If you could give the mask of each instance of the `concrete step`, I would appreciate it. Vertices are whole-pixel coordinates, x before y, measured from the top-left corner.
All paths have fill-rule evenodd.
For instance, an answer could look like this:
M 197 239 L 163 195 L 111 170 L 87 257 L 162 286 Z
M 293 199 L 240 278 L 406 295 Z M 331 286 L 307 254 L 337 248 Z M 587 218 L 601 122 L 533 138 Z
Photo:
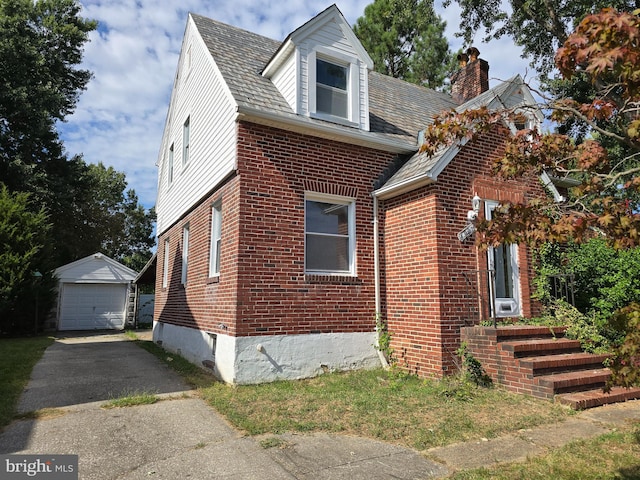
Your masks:
M 556 394 L 561 394 L 603 388 L 611 375 L 609 368 L 599 368 L 601 369 L 583 370 L 541 376 L 534 378 L 534 383 L 545 389 L 547 393 L 546 398 Z
M 556 396 L 556 401 L 569 406 L 576 410 L 591 408 L 607 404 L 623 402 L 629 400 L 640 399 L 640 388 L 635 388 L 613 387 L 610 393 L 604 393 L 601 388 L 591 390 L 572 393 L 561 394 Z
M 532 339 L 553 338 L 564 337 L 567 327 L 563 326 L 556 327 L 540 326 L 529 326 L 525 325 L 521 326 L 513 325 L 515 326 L 505 326 L 497 327 L 496 330 L 497 339 L 499 342 L 504 341 L 510 341 L 522 339 Z
M 581 345 L 578 340 L 573 340 L 562 337 L 559 338 L 529 339 L 523 340 L 501 342 L 500 345 L 503 351 L 512 352 L 515 358 L 519 358 L 531 356 L 537 356 L 550 355 L 562 353 L 577 353 L 582 351 Z
M 609 355 L 603 354 L 594 354 L 583 352 L 571 353 L 552 355 L 546 355 L 520 358 L 516 360 L 522 368 L 530 368 L 534 376 L 539 376 L 565 372 L 603 368 L 603 361 L 607 359 Z

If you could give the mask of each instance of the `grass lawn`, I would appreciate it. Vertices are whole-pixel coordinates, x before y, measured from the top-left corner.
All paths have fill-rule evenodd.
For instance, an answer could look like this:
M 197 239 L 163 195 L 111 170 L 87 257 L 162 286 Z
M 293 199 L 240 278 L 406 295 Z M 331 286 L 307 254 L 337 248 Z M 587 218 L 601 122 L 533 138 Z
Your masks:
M 297 381 L 283 381 L 261 385 L 232 387 L 218 383 L 201 390 L 202 397 L 239 428 L 251 435 L 270 433 L 321 431 L 359 435 L 403 445 L 419 450 L 472 439 L 489 438 L 537 425 L 559 421 L 572 414 L 567 408 L 547 402 L 494 389 L 480 388 L 456 379 L 428 380 L 378 369 L 379 370 L 326 374 L 312 379 Z
M 15 415 L 17 403 L 20 395 L 28 382 L 33 368 L 37 362 L 42 356 L 46 348 L 53 343 L 54 339 L 50 337 L 40 336 L 29 338 L 22 338 L 0 339 L 0 429 L 11 422 Z
M 593 439 L 575 441 L 546 455 L 535 457 L 523 463 L 508 464 L 489 469 L 485 468 L 456 473 L 448 478 L 455 480 L 545 480 L 549 479 L 560 480 L 625 480 L 640 479 L 640 422 L 621 431 L 612 432 Z
M 359 435 L 403 445 L 420 450 L 466 440 L 489 438 L 542 424 L 561 421 L 574 413 L 567 408 L 550 402 L 510 393 L 496 388 L 486 389 L 455 379 L 422 379 L 397 372 L 378 370 L 326 374 L 312 379 L 295 381 L 283 381 L 259 385 L 232 386 L 214 381 L 206 372 L 176 355 L 170 354 L 151 342 L 137 341 L 138 345 L 148 350 L 183 375 L 190 384 L 198 388 L 202 397 L 238 428 L 250 435 L 289 432 L 331 432 Z
M 492 437 L 547 423 L 561 421 L 576 413 L 556 404 L 495 389 L 478 388 L 455 379 L 427 380 L 382 370 L 327 374 L 310 380 L 277 382 L 263 385 L 234 386 L 213 382 L 210 376 L 197 367 L 149 342 L 137 342 L 185 376 L 186 380 L 198 388 L 203 398 L 238 428 L 250 435 L 288 432 L 333 432 L 365 436 L 422 450 L 461 441 Z M 591 439 L 578 441 L 523 463 L 501 465 L 495 468 L 456 472 L 447 478 L 455 480 L 548 480 L 623 480 L 640 479 L 640 422 L 627 428 Z

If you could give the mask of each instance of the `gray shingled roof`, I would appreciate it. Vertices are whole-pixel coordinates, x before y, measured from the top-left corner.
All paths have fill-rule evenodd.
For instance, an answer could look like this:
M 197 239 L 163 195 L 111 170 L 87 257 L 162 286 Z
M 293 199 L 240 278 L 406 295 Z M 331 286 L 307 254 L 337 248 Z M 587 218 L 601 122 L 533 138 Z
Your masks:
M 201 16 L 192 14 L 192 18 L 238 105 L 279 115 L 297 117 L 284 98 L 270 80 L 262 76 L 261 72 L 280 46 L 281 42 Z M 435 115 L 443 110 L 458 107 L 449 95 L 431 90 L 374 72 L 369 72 L 369 83 L 370 134 L 406 141 L 408 145 L 417 145 L 417 135 L 431 120 Z M 324 124 L 323 120 L 309 119 L 310 123 Z
M 445 155 L 451 156 L 451 150 L 459 147 L 456 145 L 450 147 L 444 148 L 434 155 L 430 156 L 425 153 L 416 153 L 387 180 L 381 188 L 387 191 L 392 190 L 410 182 L 430 179 L 439 172 L 432 171 L 441 161 Z M 459 112 L 468 109 L 476 109 L 490 104 L 494 99 L 499 98 L 506 93 L 513 87 L 513 83 L 517 82 L 521 83 L 519 75 L 507 81 L 506 81 L 468 101 L 456 108 Z

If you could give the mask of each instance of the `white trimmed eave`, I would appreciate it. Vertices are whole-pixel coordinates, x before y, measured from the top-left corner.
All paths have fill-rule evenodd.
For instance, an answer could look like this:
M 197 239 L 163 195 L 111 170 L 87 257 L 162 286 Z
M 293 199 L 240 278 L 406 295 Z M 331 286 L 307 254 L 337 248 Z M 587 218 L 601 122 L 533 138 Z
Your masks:
M 246 121 L 262 125 L 270 126 L 294 132 L 370 148 L 396 154 L 405 154 L 414 153 L 418 148 L 416 143 L 398 140 L 381 135 L 335 124 L 315 121 L 303 116 L 284 115 L 268 111 L 257 109 L 245 105 L 237 107 L 237 121 Z
M 373 192 L 374 196 L 381 200 L 384 200 L 392 198 L 430 184 L 435 183 L 436 179 L 428 172 L 424 174 L 416 177 L 413 177 L 389 187 L 383 187 Z
M 265 68 L 262 73 L 263 76 L 270 79 L 278 70 L 282 64 L 290 55 L 294 51 L 296 47 L 290 38 L 285 40 L 274 56 L 269 62 Z
M 381 188 L 373 192 L 373 195 L 382 200 L 392 198 L 429 184 L 436 182 L 439 175 L 449 163 L 453 160 L 460 150 L 468 141 L 466 138 L 456 145 L 450 147 L 444 152 L 433 166 L 429 170 L 422 174 L 390 186 Z

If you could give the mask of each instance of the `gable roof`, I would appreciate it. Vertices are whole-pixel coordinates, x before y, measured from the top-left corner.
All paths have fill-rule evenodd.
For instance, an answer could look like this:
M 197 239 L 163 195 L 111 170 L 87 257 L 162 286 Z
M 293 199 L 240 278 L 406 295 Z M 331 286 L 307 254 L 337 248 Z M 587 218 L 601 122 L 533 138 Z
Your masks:
M 296 45 L 309 35 L 311 31 L 321 27 L 324 24 L 330 21 L 336 22 L 343 34 L 355 49 L 360 59 L 365 62 L 369 70 L 373 70 L 373 61 L 367 51 L 366 51 L 337 6 L 333 4 L 288 35 L 265 67 L 263 74 L 268 77 L 273 70 L 277 69 L 281 63 L 282 59 L 287 57 L 294 49 Z
M 390 198 L 435 181 L 444 168 L 450 163 L 467 141 L 461 142 L 441 149 L 433 156 L 423 152 L 417 152 L 402 165 L 382 186 L 374 191 L 374 195 L 381 199 Z M 508 108 L 516 108 L 535 104 L 535 100 L 520 75 L 516 75 L 510 79 L 456 107 L 456 111 L 461 112 L 470 109 L 475 109 L 485 106 L 491 109 Z M 537 109 L 535 115 L 541 120 L 542 115 Z
M 445 109 L 455 108 L 457 104 L 448 95 L 369 71 L 369 94 L 370 132 L 296 114 L 273 83 L 261 73 L 281 46 L 281 42 L 192 13 L 191 18 L 223 77 L 236 103 L 239 115 L 252 121 L 318 136 L 381 149 L 397 153 L 413 153 L 418 149 L 417 136 L 434 115 Z
M 137 272 L 101 253 L 98 252 L 83 258 L 57 268 L 54 272 L 56 277 L 61 281 L 84 282 L 91 282 L 128 283 L 136 278 Z

